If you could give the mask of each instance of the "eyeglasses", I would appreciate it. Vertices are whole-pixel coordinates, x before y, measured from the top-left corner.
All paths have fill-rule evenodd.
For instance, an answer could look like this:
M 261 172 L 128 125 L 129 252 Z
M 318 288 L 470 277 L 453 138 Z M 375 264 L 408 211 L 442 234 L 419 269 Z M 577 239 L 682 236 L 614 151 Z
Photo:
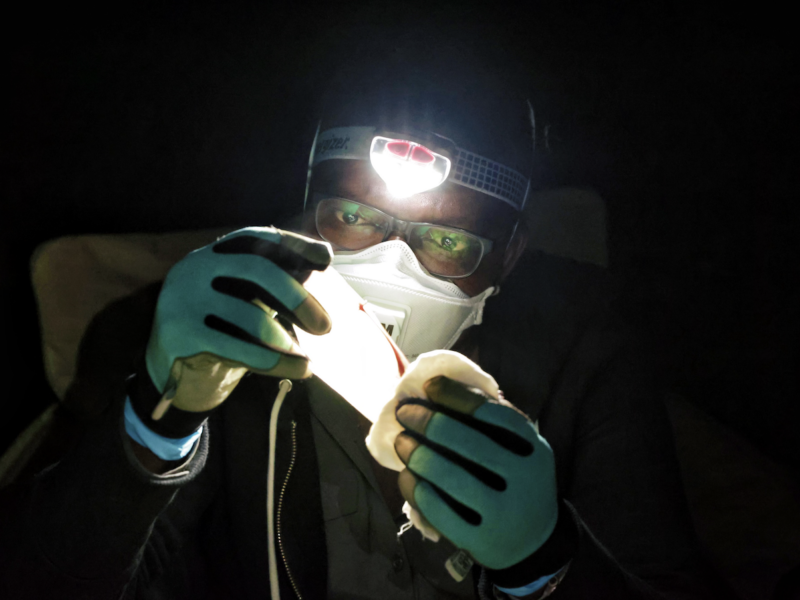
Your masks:
M 405 221 L 387 214 L 373 207 L 347 199 L 315 193 L 313 197 L 316 204 L 316 224 L 319 235 L 325 240 L 343 250 L 361 250 L 382 242 L 393 232 L 401 233 L 419 261 L 433 275 L 450 278 L 465 278 L 474 273 L 484 256 L 492 250 L 493 241 L 464 230 L 430 223 Z

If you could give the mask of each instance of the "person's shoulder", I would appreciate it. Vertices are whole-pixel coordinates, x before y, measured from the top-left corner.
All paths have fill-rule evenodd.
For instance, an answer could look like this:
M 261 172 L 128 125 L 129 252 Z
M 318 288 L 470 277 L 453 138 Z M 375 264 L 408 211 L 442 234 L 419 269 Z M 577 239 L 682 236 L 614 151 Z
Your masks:
M 491 310 L 506 314 L 510 311 L 517 314 L 534 311 L 547 320 L 583 320 L 610 310 L 619 299 L 621 291 L 621 281 L 604 267 L 530 249 L 522 256 L 512 272 L 501 285 L 500 293 L 493 301 L 494 305 Z
M 602 332 L 605 349 L 612 353 L 616 338 L 611 330 L 616 327 L 615 316 L 619 312 L 615 304 L 619 292 L 615 279 L 602 267 L 531 250 L 522 257 L 512 273 L 500 287 L 500 293 L 487 302 L 482 325 L 478 329 L 482 367 L 496 378 L 509 399 L 530 415 L 537 415 L 550 397 L 552 381 L 577 359 L 589 369 L 593 363 L 580 356 L 581 341 L 597 332 Z

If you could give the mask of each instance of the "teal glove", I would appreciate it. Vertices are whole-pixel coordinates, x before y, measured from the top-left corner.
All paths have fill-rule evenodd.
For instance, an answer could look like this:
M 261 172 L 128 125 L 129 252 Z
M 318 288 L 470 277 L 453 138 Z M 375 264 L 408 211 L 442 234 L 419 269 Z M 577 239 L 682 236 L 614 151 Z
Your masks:
M 529 419 L 514 408 L 500 404 L 476 390 L 444 377 L 436 377 L 424 385 L 428 400 L 408 399 L 400 402 L 396 411 L 397 420 L 407 430 L 396 437 L 395 448 L 400 458 L 407 467 L 399 476 L 399 485 L 404 497 L 430 525 L 459 548 L 468 552 L 476 562 L 492 570 L 507 569 L 530 557 L 548 540 L 558 521 L 558 510 L 554 458 L 549 444 L 537 432 Z
M 329 265 L 332 255 L 329 244 L 273 228 L 247 228 L 235 232 L 186 256 L 169 271 L 158 300 L 154 322 L 145 357 L 146 368 L 141 369 L 129 391 L 134 411 L 144 424 L 155 433 L 170 438 L 182 438 L 197 430 L 211 410 L 219 406 L 248 371 L 277 377 L 304 378 L 310 376 L 309 361 L 278 320 L 294 324 L 311 333 L 322 334 L 330 330 L 330 319 L 319 303 L 303 288 L 302 283 L 312 270 L 323 270 Z

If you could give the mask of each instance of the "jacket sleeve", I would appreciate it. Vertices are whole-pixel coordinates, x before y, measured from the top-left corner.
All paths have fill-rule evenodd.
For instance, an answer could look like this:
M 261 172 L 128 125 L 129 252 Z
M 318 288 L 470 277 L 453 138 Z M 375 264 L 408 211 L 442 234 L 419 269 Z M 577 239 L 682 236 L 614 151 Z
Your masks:
M 89 426 L 77 446 L 61 460 L 15 488 L 4 491 L 0 545 L 0 597 L 24 599 L 121 598 L 132 579 L 142 576 L 140 567 L 145 557 L 154 552 L 165 554 L 171 544 L 176 542 L 167 524 L 159 521 L 159 516 L 172 501 L 180 488 L 194 478 L 202 469 L 207 455 L 208 437 L 207 427 L 188 461 L 165 475 L 155 475 L 144 469 L 133 454 L 130 441 L 123 428 L 122 407 L 124 394 L 120 394 L 101 417 Z
M 580 341 L 574 360 L 594 363 L 585 382 L 584 392 L 560 418 L 570 422 L 571 450 L 560 464 L 567 472 L 562 495 L 570 506 L 573 520 L 579 533 L 577 553 L 569 572 L 559 588 L 565 598 L 588 596 L 596 586 L 621 594 L 627 589 L 630 597 L 643 598 L 658 597 L 660 593 L 669 598 L 706 599 L 735 597 L 702 554 L 683 488 L 670 420 L 654 380 L 643 342 L 617 319 L 604 320 L 604 325 L 589 329 Z
M 551 401 L 540 415 L 543 436 L 550 441 L 556 455 L 562 516 L 568 518 L 572 549 L 570 568 L 551 597 L 567 600 L 606 597 L 612 598 L 708 600 L 736 597 L 701 554 L 685 498 L 668 415 L 652 379 L 645 352 L 635 336 L 608 322 L 601 326 L 591 327 L 578 337 L 553 384 Z
M 690 600 L 736 597 L 701 552 L 683 489 L 669 417 L 658 389 L 649 348 L 653 342 L 629 325 L 616 283 L 599 270 L 538 254 L 523 265 L 528 276 L 508 284 L 494 313 L 487 306 L 481 350 L 487 372 L 494 374 L 510 401 L 538 420 L 541 432 L 553 448 L 562 514 L 569 517 L 574 544 L 570 568 L 551 597 L 566 600 L 592 598 L 674 598 Z M 531 572 L 530 582 L 555 571 Z M 490 585 L 481 592 L 485 598 L 494 596 Z
M 144 469 L 132 452 L 132 443 L 124 430 L 123 411 L 126 375 L 131 374 L 148 336 L 159 285 L 153 285 L 110 305 L 95 317 L 82 340 L 76 377 L 58 414 L 65 429 L 74 430 L 67 449 L 60 442 L 42 471 L 1 491 L 0 497 L 0 597 L 17 599 L 66 598 L 120 598 L 134 587 L 130 583 L 152 577 L 180 536 L 167 518 L 159 518 L 183 486 L 196 477 L 205 464 L 209 441 L 207 427 L 187 461 L 168 474 L 157 476 Z M 60 435 L 51 435 L 46 445 Z

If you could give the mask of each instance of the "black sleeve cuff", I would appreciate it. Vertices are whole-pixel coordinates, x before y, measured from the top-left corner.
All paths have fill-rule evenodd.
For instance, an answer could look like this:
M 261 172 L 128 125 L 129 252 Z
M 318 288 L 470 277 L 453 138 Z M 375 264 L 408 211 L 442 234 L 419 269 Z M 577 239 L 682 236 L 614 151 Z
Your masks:
M 123 420 L 120 433 L 122 440 L 122 449 L 128 464 L 138 479 L 150 485 L 165 486 L 182 486 L 195 478 L 204 467 L 207 459 L 209 446 L 209 427 L 207 423 L 189 454 L 183 458 L 173 461 L 166 461 L 171 470 L 160 474 L 153 473 L 143 466 L 134 453 L 132 446 L 134 442 L 127 433 Z
M 132 407 L 139 418 L 150 430 L 159 435 L 169 438 L 178 439 L 186 437 L 197 431 L 205 422 L 211 411 L 201 412 L 191 412 L 182 410 L 174 406 L 169 408 L 160 420 L 156 421 L 151 418 L 153 411 L 162 398 L 162 394 L 156 389 L 148 373 L 143 359 L 136 374 L 130 376 L 126 382 L 126 391 L 131 400 Z
M 566 565 L 577 554 L 579 534 L 570 511 L 563 501 L 559 499 L 559 515 L 555 529 L 546 542 L 534 553 L 513 566 L 499 570 L 485 569 L 488 579 L 495 585 L 506 588 L 515 588 L 524 586 L 541 577 L 554 574 Z

